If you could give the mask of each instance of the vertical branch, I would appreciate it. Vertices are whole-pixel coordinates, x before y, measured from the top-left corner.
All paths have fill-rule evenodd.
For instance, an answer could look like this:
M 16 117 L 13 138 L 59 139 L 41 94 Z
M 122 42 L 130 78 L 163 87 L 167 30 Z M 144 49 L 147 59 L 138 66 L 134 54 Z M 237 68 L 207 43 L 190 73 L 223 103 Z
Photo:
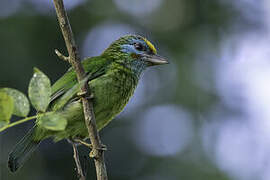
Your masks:
M 73 142 L 71 142 L 73 148 L 73 152 L 74 158 L 76 164 L 77 170 L 78 175 L 80 180 L 86 180 L 85 175 L 84 177 L 83 171 L 81 167 L 81 163 L 80 163 L 78 151 L 75 143 Z
M 88 131 L 90 140 L 92 144 L 92 150 L 90 156 L 94 158 L 95 165 L 96 169 L 97 180 L 108 180 L 107 175 L 104 157 L 104 151 L 102 147 L 101 141 L 97 130 L 95 118 L 93 110 L 93 105 L 91 101 L 89 101 L 87 97 L 90 97 L 91 92 L 87 82 L 85 85 L 81 87 L 81 98 L 83 106 L 85 121 Z M 59 23 L 65 42 L 68 51 L 69 57 L 62 56 L 62 59 L 67 59 L 74 69 L 76 73 L 78 81 L 83 80 L 85 76 L 85 72 L 80 61 L 80 59 L 77 47 L 74 38 L 68 18 L 64 7 L 63 0 L 53 0 L 55 7 L 57 16 Z

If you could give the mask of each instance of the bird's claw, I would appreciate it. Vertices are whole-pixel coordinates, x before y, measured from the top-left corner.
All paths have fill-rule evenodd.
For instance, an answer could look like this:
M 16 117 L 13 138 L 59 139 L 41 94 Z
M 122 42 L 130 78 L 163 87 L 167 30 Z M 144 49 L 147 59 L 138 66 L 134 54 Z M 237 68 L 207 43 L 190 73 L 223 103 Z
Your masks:
M 92 149 L 90 153 L 89 154 L 90 158 L 97 158 L 99 153 L 105 151 L 107 151 L 107 149 L 106 145 L 102 144 L 101 145 L 99 148 Z
M 83 92 L 79 92 L 76 94 L 80 97 L 86 97 L 87 93 L 86 91 L 81 91 Z
M 106 145 L 102 144 L 101 145 L 100 149 L 99 147 L 98 149 L 103 151 L 107 151 L 108 150 Z
M 84 145 L 92 149 L 93 149 L 93 145 L 84 141 L 80 139 L 76 138 L 77 139 L 73 139 L 72 142 L 78 143 L 82 145 Z M 107 151 L 107 146 L 103 144 L 100 144 L 102 145 L 98 148 L 95 149 L 102 151 Z
M 84 92 L 78 92 L 77 95 L 78 96 L 81 98 L 85 98 L 91 100 L 95 97 L 94 96 L 93 94 L 88 95 L 86 91 L 82 91 Z
M 94 99 L 94 95 L 92 94 L 91 94 L 85 98 L 89 99 L 87 100 L 93 100 Z

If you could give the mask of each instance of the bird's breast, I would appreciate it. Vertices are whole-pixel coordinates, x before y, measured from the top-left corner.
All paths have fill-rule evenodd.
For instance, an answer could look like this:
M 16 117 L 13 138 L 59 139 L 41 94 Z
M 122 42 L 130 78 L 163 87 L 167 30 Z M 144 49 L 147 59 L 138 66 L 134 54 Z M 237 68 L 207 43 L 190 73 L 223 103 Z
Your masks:
M 128 72 L 116 70 L 106 74 L 105 75 L 90 82 L 90 86 L 94 95 L 94 110 L 96 118 L 98 128 L 101 129 L 107 124 L 118 114 L 123 110 L 125 106 L 128 102 L 130 98 L 133 94 L 138 82 L 137 77 L 132 74 Z

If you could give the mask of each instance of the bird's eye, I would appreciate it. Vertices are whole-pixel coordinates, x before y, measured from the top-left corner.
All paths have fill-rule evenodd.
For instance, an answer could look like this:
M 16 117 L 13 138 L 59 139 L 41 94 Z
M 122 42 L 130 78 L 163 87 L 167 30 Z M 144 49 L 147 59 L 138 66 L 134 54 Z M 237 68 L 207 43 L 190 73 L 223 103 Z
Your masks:
M 134 46 L 137 50 L 142 51 L 144 50 L 143 45 L 139 43 L 135 43 Z

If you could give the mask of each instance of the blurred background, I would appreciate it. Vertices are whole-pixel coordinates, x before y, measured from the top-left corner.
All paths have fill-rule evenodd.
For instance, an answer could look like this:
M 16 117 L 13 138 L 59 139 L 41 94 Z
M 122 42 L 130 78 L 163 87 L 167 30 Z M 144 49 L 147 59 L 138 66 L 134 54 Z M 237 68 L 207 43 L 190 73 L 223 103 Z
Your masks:
M 270 57 L 270 0 L 158 0 L 64 0 L 82 57 L 95 56 L 100 54 L 112 41 L 118 39 L 121 35 L 137 33 L 146 37 L 155 44 L 160 55 L 167 57 L 172 62 L 168 65 L 148 69 L 144 74 L 133 97 L 124 111 L 101 132 L 102 140 L 108 147 L 106 154 L 107 167 L 110 180 L 270 180 L 270 174 Z M 55 15 L 52 0 L 0 0 L 0 86 L 16 88 L 26 94 L 33 67 L 38 67 L 54 82 L 67 70 L 68 64 L 58 59 L 54 53 L 55 47 L 66 53 L 64 42 Z M 50 140 L 45 140 L 31 158 L 18 173 L 12 174 L 8 171 L 6 162 L 9 152 L 33 124 L 32 121 L 0 133 L 0 180 L 58 180 L 77 179 L 71 147 L 65 140 L 55 144 Z M 80 157 L 88 179 L 95 179 L 94 163 L 88 159 L 88 148 L 79 147 Z M 14 121 L 19 119 L 14 117 Z

